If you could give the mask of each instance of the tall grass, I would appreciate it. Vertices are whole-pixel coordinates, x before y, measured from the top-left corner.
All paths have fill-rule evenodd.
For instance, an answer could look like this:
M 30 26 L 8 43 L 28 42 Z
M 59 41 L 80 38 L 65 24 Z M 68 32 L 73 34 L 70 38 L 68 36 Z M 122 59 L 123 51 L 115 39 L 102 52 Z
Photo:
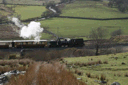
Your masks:
M 7 85 L 32 85 L 34 80 L 35 82 L 36 80 L 35 84 L 38 85 L 86 85 L 86 84 L 80 81 L 79 82 L 75 76 L 74 77 L 72 73 L 66 70 L 65 69 L 65 65 L 62 65 L 58 62 L 45 63 L 47 62 L 43 63 L 40 66 L 39 70 L 36 72 L 35 73 L 36 69 L 34 69 L 38 67 L 36 66 L 40 64 L 36 63 L 35 63 L 28 68 L 26 73 L 25 75 L 21 75 L 17 76 L 18 77 L 13 76 Z
M 38 75 L 38 77 L 37 81 L 38 81 L 37 85 L 87 85 L 84 83 L 79 81 L 74 77 L 72 73 L 67 71 L 68 70 L 65 70 L 63 65 L 59 65 L 61 64 L 54 62 L 56 63 L 50 64 L 42 64 L 39 71 L 37 75 Z
M 36 74 L 35 75 L 35 70 L 37 63 L 34 63 L 34 64 L 30 66 L 27 70 L 25 75 L 19 75 L 18 77 L 14 76 L 10 79 L 8 84 L 6 85 L 32 85 L 32 83 L 34 79 Z
M 12 70 L 16 70 L 23 71 L 27 70 L 27 69 L 30 65 L 34 63 L 34 61 L 29 59 L 23 59 L 19 60 L 15 59 L 16 60 L 0 60 L 0 74 L 4 73 L 5 72 L 11 71 Z

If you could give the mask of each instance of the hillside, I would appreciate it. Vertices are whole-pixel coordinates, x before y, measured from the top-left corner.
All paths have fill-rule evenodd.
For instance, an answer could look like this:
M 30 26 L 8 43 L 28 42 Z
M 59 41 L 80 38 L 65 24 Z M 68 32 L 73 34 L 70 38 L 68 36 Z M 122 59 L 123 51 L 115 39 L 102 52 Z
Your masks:
M 21 19 L 22 20 L 29 19 L 27 18 L 41 17 L 41 15 L 45 10 L 46 12 L 46 10 L 45 6 L 30 6 L 16 5 L 8 5 L 6 6 L 10 8 L 13 7 L 14 12 L 15 10 L 14 16 L 19 15 Z
M 21 39 L 23 38 L 19 37 L 19 33 L 18 33 L 14 30 L 19 29 L 15 26 L 11 25 L 5 25 L 7 24 L 3 25 L 0 25 L 1 29 L 0 27 L 0 39 L 3 40 L 12 40 L 17 39 Z
M 128 17 L 128 14 L 126 13 L 122 13 L 116 8 L 112 8 L 108 7 L 108 6 L 106 2 L 92 1 L 79 0 L 77 1 L 73 2 L 75 3 L 68 4 L 63 8 L 61 16 L 67 16 L 82 17 L 97 18 L 113 18 L 124 17 Z
M 65 58 L 63 59 L 67 62 L 67 66 L 72 72 L 73 70 L 74 75 L 78 78 L 82 78 L 81 80 L 85 82 L 89 85 L 100 85 L 100 83 L 97 83 L 102 80 L 102 79 L 107 82 L 107 85 L 111 85 L 114 82 L 118 82 L 122 85 L 127 85 L 128 81 L 127 80 L 128 74 L 127 69 L 128 71 L 127 65 L 128 67 L 128 63 L 127 61 L 128 57 L 128 53 L 120 53 L 118 54 L 103 55 L 97 56 L 91 56 L 72 58 Z
M 5 16 L 13 14 L 13 11 L 9 8 L 1 4 L 0 5 L 0 14 L 1 16 Z
M 93 29 L 100 27 L 102 28 L 106 28 L 108 31 L 108 38 L 110 38 L 110 33 L 116 30 L 121 29 L 122 29 L 124 35 L 128 35 L 127 30 L 128 30 L 127 27 L 128 27 L 127 22 L 128 20 L 110 20 L 103 21 L 97 20 L 79 19 L 61 18 L 51 18 L 53 19 L 49 19 L 42 21 L 40 21 L 42 25 L 42 26 L 49 27 L 49 29 L 48 30 L 56 34 L 61 37 L 81 37 L 87 39 L 84 37 L 88 36 L 89 32 Z M 106 2 L 93 1 L 79 0 L 78 0 L 73 3 L 67 4 L 64 7 L 63 5 L 62 14 L 59 16 L 66 16 L 81 17 L 98 18 L 115 18 L 124 17 L 128 17 L 128 14 L 126 13 L 122 13 L 117 10 L 119 9 L 114 8 L 110 8 L 108 7 Z

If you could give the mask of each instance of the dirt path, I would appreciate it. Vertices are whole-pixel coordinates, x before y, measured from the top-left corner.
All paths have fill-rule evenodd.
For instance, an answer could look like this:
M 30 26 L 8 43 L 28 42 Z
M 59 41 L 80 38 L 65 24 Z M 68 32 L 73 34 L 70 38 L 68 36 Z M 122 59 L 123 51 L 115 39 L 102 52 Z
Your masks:
M 38 62 L 36 66 L 35 73 L 35 74 L 37 74 L 41 65 L 41 62 Z M 37 75 L 36 75 L 34 80 L 33 79 L 32 85 L 36 85 Z

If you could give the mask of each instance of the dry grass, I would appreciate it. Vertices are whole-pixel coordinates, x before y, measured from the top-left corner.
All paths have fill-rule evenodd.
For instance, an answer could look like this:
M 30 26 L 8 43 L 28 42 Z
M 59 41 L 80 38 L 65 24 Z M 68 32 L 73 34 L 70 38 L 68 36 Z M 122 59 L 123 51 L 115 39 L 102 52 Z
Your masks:
M 36 74 L 35 75 L 35 70 L 37 63 L 34 63 L 34 64 L 30 66 L 27 70 L 25 75 L 19 75 L 18 77 L 14 76 L 10 79 L 8 84 L 6 85 L 32 85 L 32 83 L 34 79 Z
M 16 60 L 0 60 L 0 74 L 6 72 L 13 70 L 17 70 L 22 71 L 28 70 L 27 69 L 30 65 L 34 63 L 34 61 L 29 59 L 23 59 L 19 60 L 15 59 Z
M 21 65 L 25 66 L 33 63 L 34 61 L 30 59 L 24 59 L 16 60 L 18 59 L 15 59 L 11 60 L 0 60 L 0 65 L 3 66 L 10 65 L 8 66 L 14 67 L 20 64 Z
M 88 66 L 100 64 L 108 64 L 108 60 L 107 62 L 106 60 L 102 62 L 103 61 L 99 60 L 97 61 L 90 61 L 86 63 L 82 63 L 78 62 L 74 63 L 74 65 L 82 67 L 83 66 Z M 73 63 L 69 63 L 71 64 L 66 64 L 69 65 L 73 65 Z
M 79 81 L 74 77 L 72 73 L 67 71 L 67 70 L 64 69 L 65 66 L 63 65 L 58 64 L 60 63 L 55 62 L 52 64 L 42 64 L 40 69 L 38 73 L 38 80 L 36 81 L 38 81 L 37 85 L 87 85 Z
M 45 62 L 41 64 L 39 69 L 38 72 L 35 72 L 36 69 L 35 68 L 37 67 L 37 63 L 35 63 L 29 67 L 26 71 L 27 71 L 25 75 L 13 76 L 12 77 L 8 84 L 6 85 L 32 85 L 34 80 L 36 79 L 36 80 L 35 84 L 38 85 L 86 85 L 86 84 L 80 81 L 79 82 L 75 76 L 73 76 L 72 72 L 70 72 L 66 70 L 65 69 L 66 66 L 64 65 L 62 65 L 58 62 L 52 61 L 54 62 L 47 63 Z

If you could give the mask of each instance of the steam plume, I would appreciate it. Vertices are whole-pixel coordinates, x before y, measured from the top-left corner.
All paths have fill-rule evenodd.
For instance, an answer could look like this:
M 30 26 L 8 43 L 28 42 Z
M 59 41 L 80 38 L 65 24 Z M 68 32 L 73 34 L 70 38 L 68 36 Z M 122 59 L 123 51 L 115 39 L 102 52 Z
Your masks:
M 23 26 L 20 32 L 20 37 L 22 37 L 26 39 L 27 38 L 31 39 L 31 37 L 34 37 L 35 40 L 40 40 L 40 36 L 41 38 L 40 34 L 43 30 L 44 29 L 39 26 L 41 25 L 40 22 L 37 22 L 31 21 L 29 25 L 28 23 L 28 26 Z
M 25 38 L 23 39 L 29 38 L 30 40 L 33 36 L 35 40 L 40 40 L 40 36 L 41 38 L 40 33 L 43 32 L 43 28 L 40 27 L 41 23 L 40 25 L 40 22 L 31 21 L 28 25 L 29 26 L 25 26 L 25 25 L 21 23 L 19 19 L 15 17 L 12 18 L 12 22 L 14 22 L 16 26 L 19 26 L 17 27 L 21 28 L 19 35 L 19 36 Z
M 15 25 L 21 28 L 24 26 L 20 21 L 18 18 L 14 17 L 13 17 L 11 21 L 15 23 Z

